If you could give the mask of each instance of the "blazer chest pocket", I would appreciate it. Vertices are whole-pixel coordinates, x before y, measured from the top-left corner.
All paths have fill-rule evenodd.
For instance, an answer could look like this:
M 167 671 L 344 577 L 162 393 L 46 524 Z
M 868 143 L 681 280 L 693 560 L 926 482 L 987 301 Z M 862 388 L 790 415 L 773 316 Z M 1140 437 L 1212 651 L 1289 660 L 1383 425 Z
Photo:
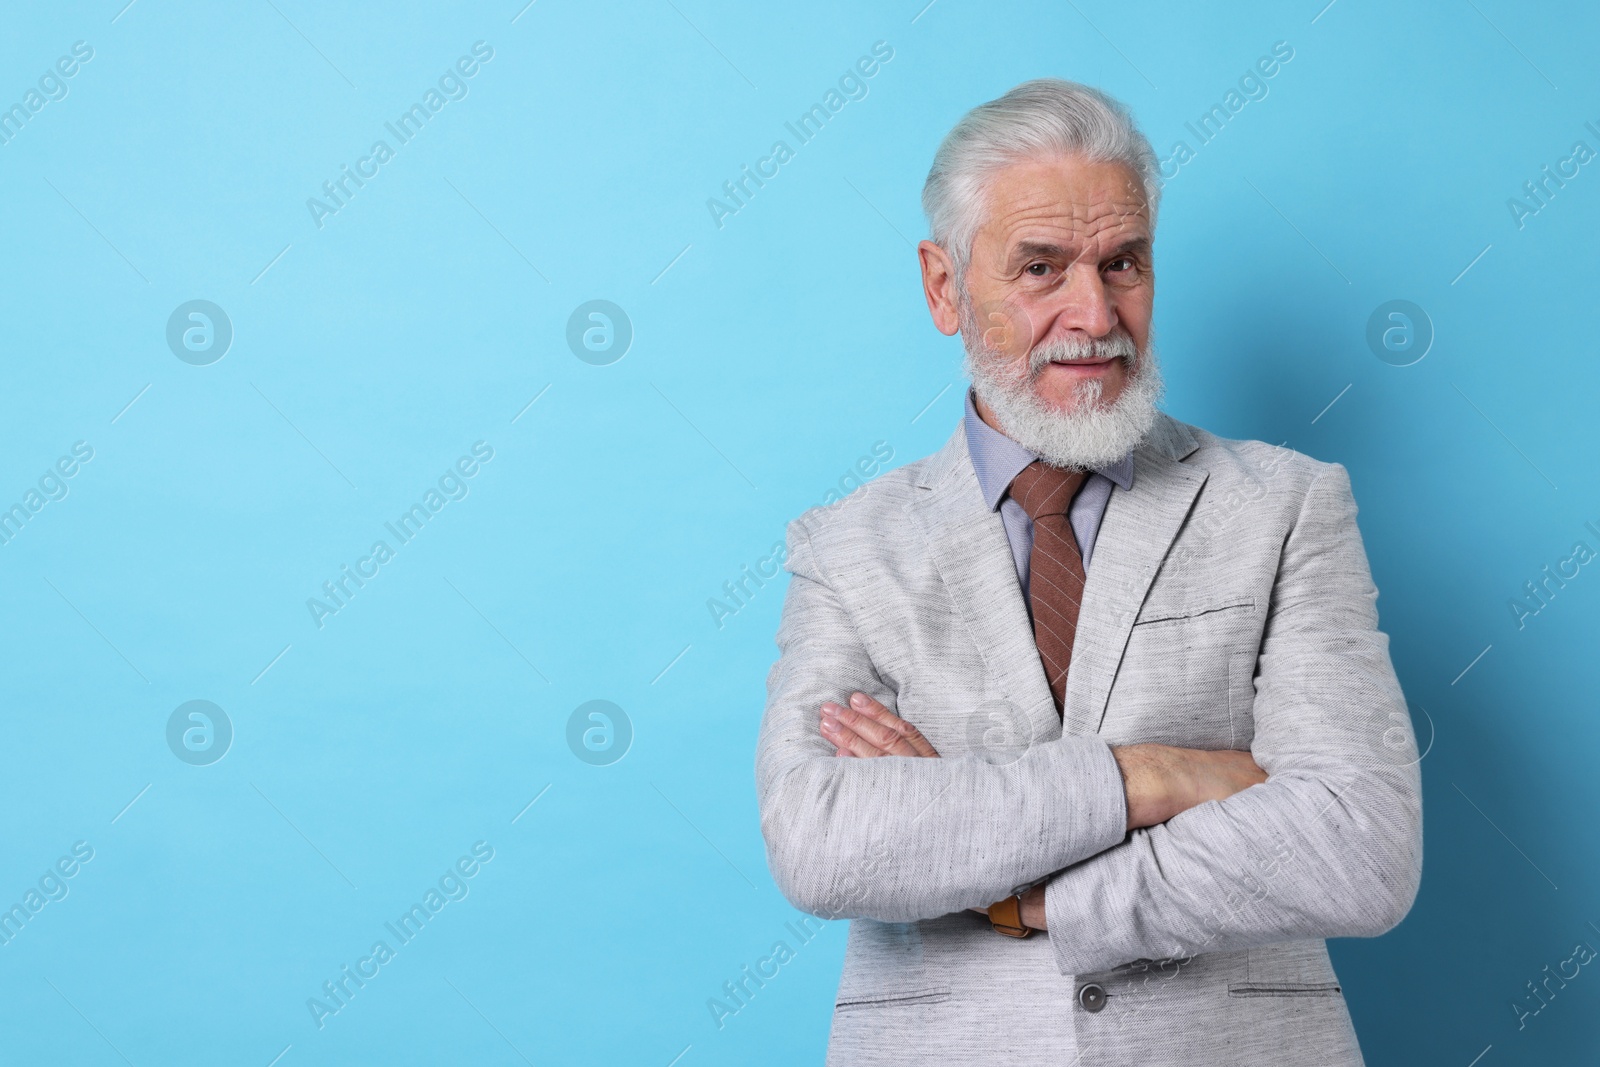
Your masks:
M 1254 598 L 1245 597 L 1213 605 L 1183 608 L 1148 606 L 1133 626 L 1112 686 L 1101 733 L 1110 743 L 1157 743 L 1205 749 L 1246 748 L 1253 736 L 1253 676 L 1260 637 Z

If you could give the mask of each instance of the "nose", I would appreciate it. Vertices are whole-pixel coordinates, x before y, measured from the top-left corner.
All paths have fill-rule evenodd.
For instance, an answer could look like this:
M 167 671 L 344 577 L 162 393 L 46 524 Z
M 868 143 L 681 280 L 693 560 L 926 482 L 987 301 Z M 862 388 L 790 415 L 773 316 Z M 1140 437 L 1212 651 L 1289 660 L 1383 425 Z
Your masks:
M 1078 331 L 1093 338 L 1105 337 L 1117 327 L 1119 319 L 1108 290 L 1099 272 L 1097 263 L 1079 262 L 1065 272 L 1062 282 L 1046 307 L 1047 322 L 1042 323 L 1041 338 L 1067 331 Z

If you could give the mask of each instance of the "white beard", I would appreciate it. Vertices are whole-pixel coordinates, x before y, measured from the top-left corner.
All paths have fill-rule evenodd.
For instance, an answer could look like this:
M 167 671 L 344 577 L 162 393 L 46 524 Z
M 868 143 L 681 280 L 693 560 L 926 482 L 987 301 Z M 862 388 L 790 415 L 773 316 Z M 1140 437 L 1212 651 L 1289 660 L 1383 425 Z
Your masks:
M 977 396 L 995 413 L 1003 433 L 1053 466 L 1083 470 L 1105 467 L 1121 459 L 1144 438 L 1154 424 L 1164 389 L 1153 339 L 1140 351 L 1124 329 L 1099 339 L 1062 339 L 1037 345 L 1024 360 L 988 349 L 970 301 L 963 296 L 960 302 L 961 337 L 966 351 L 965 367 Z M 1038 396 L 1032 384 L 1040 371 L 1052 360 L 1121 358 L 1128 376 L 1120 393 L 1110 405 L 1101 405 L 1102 381 L 1088 378 L 1075 385 L 1071 412 L 1056 411 Z

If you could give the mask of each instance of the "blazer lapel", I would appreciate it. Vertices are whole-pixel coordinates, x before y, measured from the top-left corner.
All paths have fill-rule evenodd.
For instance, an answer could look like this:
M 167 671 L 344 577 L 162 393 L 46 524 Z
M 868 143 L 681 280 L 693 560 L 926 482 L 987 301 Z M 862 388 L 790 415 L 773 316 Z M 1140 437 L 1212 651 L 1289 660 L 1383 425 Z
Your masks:
M 918 484 L 920 490 L 906 509 L 920 528 L 942 579 L 993 678 L 1006 698 L 1022 712 L 1034 742 L 1060 735 L 1060 724 L 1037 649 L 1002 520 L 985 505 L 968 453 L 964 429 L 960 425 L 948 443 L 932 459 Z
M 1065 730 L 1076 734 L 1099 731 L 1112 685 L 1136 618 L 1158 569 L 1169 550 L 1207 477 L 1207 471 L 1179 462 L 1199 446 L 1187 426 L 1161 413 L 1155 426 L 1134 452 L 1134 476 L 1130 490 L 1112 492 L 1095 543 L 1080 609 L 1066 691 Z
M 1186 425 L 1162 413 L 1144 441 L 1135 450 L 1132 488 L 1112 493 L 1096 538 L 1092 565 L 1088 568 L 1068 678 L 1064 717 L 1058 718 L 1040 659 L 1002 522 L 984 503 L 961 426 L 927 466 L 908 512 L 921 529 L 943 581 L 1001 692 L 1025 715 L 1035 742 L 1070 733 L 1098 732 L 1131 630 L 1152 582 L 1207 477 L 1207 471 L 1181 463 L 1199 444 Z

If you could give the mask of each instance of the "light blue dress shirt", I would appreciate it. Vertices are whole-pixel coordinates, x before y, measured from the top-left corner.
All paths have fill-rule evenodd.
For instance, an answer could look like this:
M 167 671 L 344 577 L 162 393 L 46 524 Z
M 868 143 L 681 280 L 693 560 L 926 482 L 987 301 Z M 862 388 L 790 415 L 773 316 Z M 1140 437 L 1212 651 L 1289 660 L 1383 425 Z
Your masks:
M 971 459 L 985 502 L 991 510 L 999 510 L 1025 601 L 1028 593 L 1029 565 L 1033 540 L 1033 522 L 1021 505 L 1006 493 L 1014 477 L 1039 456 L 988 425 L 975 410 L 971 389 L 967 391 L 964 425 Z M 1069 505 L 1068 516 L 1087 571 L 1107 504 L 1116 486 L 1126 491 L 1132 486 L 1134 467 L 1132 450 L 1113 464 L 1091 471 Z

